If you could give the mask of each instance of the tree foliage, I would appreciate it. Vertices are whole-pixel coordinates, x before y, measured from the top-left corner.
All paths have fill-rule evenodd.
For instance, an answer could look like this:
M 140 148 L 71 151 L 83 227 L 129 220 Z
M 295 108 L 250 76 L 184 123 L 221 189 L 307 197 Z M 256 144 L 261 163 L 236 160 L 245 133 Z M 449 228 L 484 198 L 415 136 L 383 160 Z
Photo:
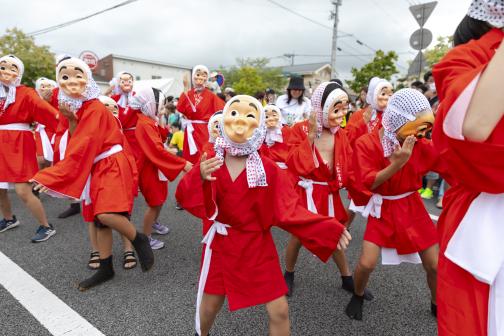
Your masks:
M 220 69 L 226 80 L 225 87 L 232 87 L 237 93 L 242 94 L 254 95 L 258 92 L 270 88 L 280 92 L 285 87 L 287 80 L 283 77 L 280 69 L 268 67 L 269 60 L 266 58 L 248 58 L 244 59 L 237 59 L 238 65 L 227 69 Z
M 428 68 L 432 68 L 435 64 L 439 62 L 451 48 L 453 40 L 453 36 L 449 36 L 443 37 L 438 37 L 436 45 L 431 48 L 426 50 L 424 53 Z
M 35 82 L 39 77 L 45 77 L 54 79 L 55 75 L 55 63 L 54 54 L 51 53 L 48 46 L 39 46 L 35 44 L 34 38 L 27 35 L 17 28 L 7 29 L 4 35 L 0 37 L 0 51 L 1 55 L 12 54 L 16 56 L 22 60 L 24 64 L 24 72 L 22 80 L 22 83 L 33 87 Z
M 350 70 L 355 80 L 348 80 L 346 81 L 350 87 L 354 92 L 358 92 L 363 87 L 369 84 L 370 79 L 375 76 L 389 80 L 390 80 L 392 75 L 398 73 L 395 63 L 398 59 L 398 55 L 393 51 L 385 52 L 381 50 L 377 50 L 373 60 L 359 69 L 353 68 Z

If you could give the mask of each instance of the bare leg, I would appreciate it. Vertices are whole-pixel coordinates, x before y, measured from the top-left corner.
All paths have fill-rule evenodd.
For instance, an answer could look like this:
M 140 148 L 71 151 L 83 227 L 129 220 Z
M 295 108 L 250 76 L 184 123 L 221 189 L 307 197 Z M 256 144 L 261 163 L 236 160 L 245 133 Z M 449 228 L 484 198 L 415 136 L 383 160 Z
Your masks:
M 352 274 L 344 251 L 340 250 L 336 250 L 332 255 L 332 259 L 336 264 L 341 274 L 341 276 L 351 276 Z
M 111 229 L 107 227 L 103 228 L 103 227 L 97 229 L 97 237 L 98 249 L 100 253 L 100 259 L 105 259 L 111 256 L 112 254 L 112 241 L 113 243 L 112 229 Z
M 287 300 L 285 296 L 281 297 L 267 303 L 266 308 L 268 313 L 269 321 L 269 336 L 290 336 L 290 329 L 289 310 Z
M 289 272 L 294 272 L 295 267 L 298 257 L 301 246 L 302 246 L 300 240 L 296 237 L 292 235 L 291 234 L 286 250 L 286 271 Z
M 427 278 L 427 282 L 431 292 L 431 299 L 432 303 L 436 303 L 436 292 L 437 276 L 437 272 L 438 258 L 439 248 L 437 244 L 434 245 L 419 253 L 422 261 L 423 266 L 426 272 Z
M 0 211 L 2 212 L 3 218 L 11 220 L 12 218 L 13 220 L 13 215 L 10 200 L 8 196 L 8 192 L 7 189 L 0 189 Z
M 29 183 L 15 183 L 15 190 L 18 195 L 25 204 L 32 214 L 40 224 L 45 227 L 49 226 L 46 216 L 45 211 L 39 198 L 36 197 L 32 192 L 32 185 Z
M 359 296 L 363 296 L 366 287 L 369 280 L 370 275 L 375 268 L 379 258 L 381 248 L 377 245 L 373 243 L 367 241 L 363 241 L 363 244 L 360 258 L 357 266 L 354 273 L 354 278 L 355 294 Z
M 152 226 L 156 220 L 159 216 L 162 206 L 162 205 L 158 206 L 152 207 L 149 206 L 144 215 L 143 224 L 143 230 L 145 235 L 150 236 L 152 233 Z
M 97 239 L 98 231 L 98 230 L 94 224 L 94 223 L 90 222 L 92 223 L 88 223 L 88 233 L 91 247 L 92 251 L 99 251 L 98 242 L 97 243 L 98 237 Z
M 105 213 L 103 214 L 98 214 L 97 216 L 100 222 L 112 229 L 117 231 L 121 234 L 125 236 L 132 241 L 136 236 L 136 229 L 134 225 L 124 216 L 118 214 L 110 213 Z
M 125 252 L 134 250 L 131 242 L 126 236 L 122 235 L 121 236 L 123 244 L 123 249 Z
M 224 302 L 225 296 L 221 295 L 213 295 L 204 293 L 202 299 L 200 307 L 200 322 L 201 336 L 207 336 L 212 326 L 217 315 L 221 309 Z

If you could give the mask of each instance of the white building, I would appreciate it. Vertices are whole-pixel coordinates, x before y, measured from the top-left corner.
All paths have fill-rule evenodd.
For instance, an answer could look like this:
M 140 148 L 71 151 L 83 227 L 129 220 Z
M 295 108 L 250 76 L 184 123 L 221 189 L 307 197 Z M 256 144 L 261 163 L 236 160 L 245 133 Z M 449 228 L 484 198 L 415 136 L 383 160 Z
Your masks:
M 109 86 L 109 81 L 120 72 L 124 71 L 132 73 L 137 81 L 160 79 L 173 79 L 173 83 L 165 94 L 178 97 L 183 90 L 183 80 L 184 76 L 191 77 L 191 67 L 184 66 L 161 62 L 148 60 L 113 54 L 110 54 L 99 60 L 97 68 L 93 72 L 93 76 L 104 92 Z

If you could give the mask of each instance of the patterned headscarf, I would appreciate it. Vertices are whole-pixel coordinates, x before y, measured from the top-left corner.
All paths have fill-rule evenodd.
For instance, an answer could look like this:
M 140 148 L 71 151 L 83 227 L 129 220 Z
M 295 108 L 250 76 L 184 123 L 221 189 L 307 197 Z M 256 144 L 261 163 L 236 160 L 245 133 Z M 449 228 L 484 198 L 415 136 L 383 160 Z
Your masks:
M 160 90 L 155 91 L 152 87 L 146 86 L 139 89 L 133 97 L 132 95 L 129 105 L 131 108 L 139 110 L 145 115 L 154 120 L 158 123 L 158 116 L 159 110 L 163 105 L 159 103 L 164 99 Z M 156 101 L 156 95 L 158 96 Z
M 272 146 L 275 142 L 282 143 L 283 143 L 282 127 L 281 120 L 281 112 L 278 106 L 269 104 L 264 107 L 265 111 L 268 110 L 272 110 L 276 111 L 279 117 L 279 121 L 276 127 L 271 129 L 272 128 L 266 128 L 266 134 L 265 141 L 268 146 Z
M 220 110 L 216 112 L 210 117 L 208 124 L 209 140 L 210 143 L 215 143 L 216 140 L 217 139 L 212 136 L 213 125 L 217 120 L 218 122 L 218 128 L 219 136 L 222 136 L 222 130 L 221 126 L 220 121 L 221 118 L 222 120 L 223 112 L 224 111 Z
M 378 100 L 379 95 L 382 89 L 386 87 L 392 88 L 392 84 L 386 80 L 378 77 L 373 77 L 370 81 L 368 87 L 368 91 L 366 97 L 366 102 L 371 105 L 372 110 L 371 121 L 375 120 L 377 116 L 377 111 L 379 111 Z
M 210 73 L 208 69 L 205 65 L 197 65 L 193 68 L 192 73 L 192 82 L 195 89 L 195 91 L 200 92 L 206 87 L 206 84 L 210 75 Z M 197 85 L 195 82 L 195 78 L 197 70 L 199 70 L 207 73 L 207 81 L 201 85 Z
M 223 114 L 226 115 L 226 112 L 230 109 L 230 105 L 237 100 L 244 100 L 251 101 L 257 108 L 260 114 L 259 126 L 254 131 L 251 137 L 244 143 L 236 143 L 230 140 L 224 130 L 224 118 L 220 119 L 220 124 L 222 131 L 222 137 L 216 138 L 215 147 L 216 156 L 223 160 L 224 160 L 224 152 L 226 152 L 230 155 L 235 156 L 247 156 L 246 165 L 247 180 L 249 188 L 253 188 L 259 186 L 267 186 L 266 175 L 261 157 L 258 152 L 258 150 L 264 141 L 266 132 L 265 121 L 265 114 L 261 103 L 253 97 L 244 95 L 237 95 L 229 100 L 224 107 Z
M 471 18 L 490 23 L 494 27 L 500 28 L 504 27 L 504 0 L 473 0 L 468 11 L 467 15 Z
M 50 84 L 53 88 L 57 87 L 57 83 L 53 80 L 44 77 L 40 77 L 42 78 L 37 79 L 35 84 L 35 88 L 37 92 L 40 96 L 40 90 L 42 85 L 45 84 Z
M 56 79 L 60 71 L 63 66 L 75 66 L 79 67 L 86 73 L 87 77 L 87 82 L 85 90 L 81 98 L 75 98 L 67 96 L 62 89 L 59 90 L 58 97 L 58 101 L 67 103 L 75 114 L 79 110 L 85 100 L 86 101 L 100 97 L 100 89 L 94 80 L 91 71 L 86 63 L 79 59 L 74 57 L 69 57 L 71 58 L 64 59 L 57 65 L 56 72 Z
M 0 62 L 4 61 L 8 61 L 12 62 L 17 65 L 19 70 L 19 74 L 15 80 L 8 85 L 0 83 L 0 101 L 5 99 L 2 109 L 4 112 L 8 107 L 9 105 L 15 102 L 16 92 L 16 87 L 20 85 L 24 71 L 24 64 L 20 59 L 13 55 L 6 55 L 0 58 Z
M 339 130 L 340 126 L 334 127 L 330 127 L 328 121 L 329 109 L 332 104 L 337 100 L 348 99 L 348 95 L 340 88 L 338 83 L 332 82 L 324 82 L 318 86 L 311 97 L 312 113 L 316 113 L 317 125 L 317 137 L 318 139 L 321 135 L 324 127 L 330 129 L 331 133 L 334 134 Z M 322 102 L 324 94 L 328 85 L 332 85 L 334 87 L 332 91 L 330 91 L 322 107 Z
M 414 89 L 406 88 L 400 90 L 393 94 L 383 115 L 382 124 L 384 131 L 383 137 L 381 141 L 385 157 L 389 157 L 394 151 L 396 147 L 400 144 L 396 136 L 396 131 L 408 122 L 415 120 L 418 113 L 431 109 L 430 105 L 426 97 L 422 93 Z
M 132 91 L 125 93 L 127 92 L 122 91 L 120 84 L 121 76 L 126 74 L 130 76 L 131 76 L 133 83 L 134 81 L 134 77 L 131 73 L 124 71 L 120 72 L 119 72 L 115 79 L 115 81 L 114 92 L 118 92 L 115 94 L 120 94 L 121 96 L 117 103 L 123 108 L 127 107 L 128 103 L 133 96 L 133 90 L 130 90 Z

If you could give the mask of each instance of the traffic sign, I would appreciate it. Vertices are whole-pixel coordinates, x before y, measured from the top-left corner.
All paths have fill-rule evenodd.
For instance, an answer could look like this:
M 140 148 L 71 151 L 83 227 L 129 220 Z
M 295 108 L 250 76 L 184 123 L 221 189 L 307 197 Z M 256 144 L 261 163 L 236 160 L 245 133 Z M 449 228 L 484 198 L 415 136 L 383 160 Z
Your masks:
M 91 70 L 93 70 L 98 66 L 98 62 L 99 58 L 98 57 L 94 52 L 90 51 L 84 51 L 80 54 L 79 58 L 87 64 Z
M 420 28 L 413 33 L 410 38 L 410 45 L 413 49 L 418 50 L 420 50 L 424 49 L 432 42 L 433 36 L 430 30 L 422 28 Z
M 421 27 L 423 27 L 425 23 L 432 13 L 437 4 L 437 1 L 432 2 L 416 5 L 409 7 L 410 10 L 416 20 L 420 26 Z
M 426 61 L 424 56 L 422 52 L 420 50 L 411 64 L 408 70 L 408 77 L 411 76 L 419 76 L 426 66 Z

